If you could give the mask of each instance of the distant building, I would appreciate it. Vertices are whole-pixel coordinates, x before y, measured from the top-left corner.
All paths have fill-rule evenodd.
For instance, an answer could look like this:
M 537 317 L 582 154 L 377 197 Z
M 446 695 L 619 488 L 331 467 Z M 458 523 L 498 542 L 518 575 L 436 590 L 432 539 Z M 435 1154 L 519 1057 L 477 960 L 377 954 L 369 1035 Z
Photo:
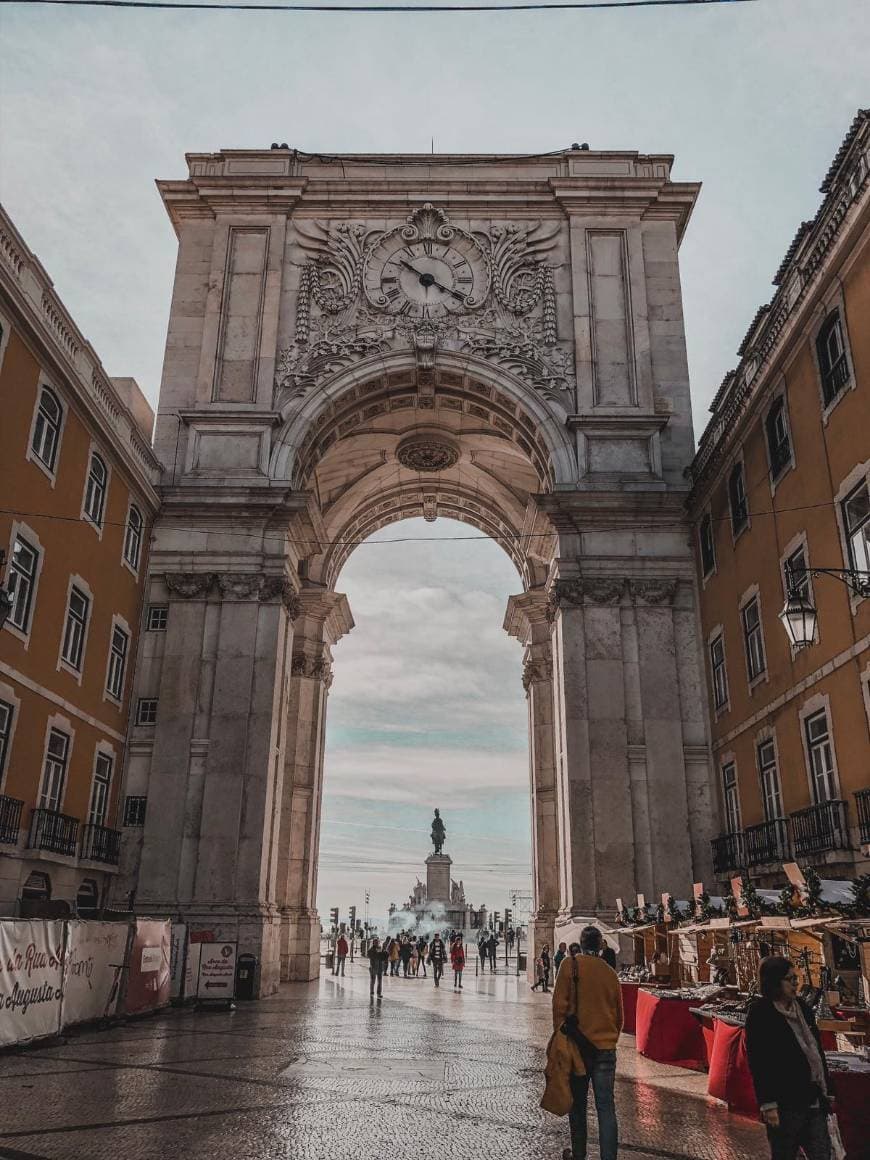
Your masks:
M 66 911 L 90 913 L 106 898 L 108 882 L 117 872 L 122 824 L 141 825 L 142 803 L 119 803 L 133 666 L 152 521 L 158 502 L 154 484 L 158 467 L 150 446 L 153 412 L 133 379 L 110 379 L 54 291 L 53 284 L 8 217 L 0 209 L 0 461 L 3 473 L 0 547 L 6 554 L 4 586 L 11 596 L 11 611 L 0 636 L 0 913 Z
M 725 829 L 713 842 L 714 873 L 720 882 L 743 870 L 762 886 L 781 883 L 781 862 L 794 859 L 847 877 L 870 870 L 870 602 L 833 575 L 814 576 L 805 569 L 870 570 L 870 109 L 857 115 L 822 184 L 823 201 L 813 220 L 802 223 L 774 278 L 775 296 L 758 311 L 741 346 L 739 367 L 727 375 L 711 407 L 713 414 L 690 469 L 692 489 L 689 505 L 694 528 L 714 751 Z M 818 612 L 817 627 L 808 646 L 793 648 L 779 617 L 788 596 L 790 571 L 793 590 Z
M 442 929 L 469 930 L 485 927 L 487 923 L 487 908 L 483 907 L 476 909 L 467 901 L 462 880 L 454 881 L 450 875 L 452 859 L 446 854 L 432 854 L 426 859 L 427 881 L 426 885 L 418 878 L 406 904 L 400 909 L 394 902 L 389 909 L 391 927 L 420 927 L 426 930 Z

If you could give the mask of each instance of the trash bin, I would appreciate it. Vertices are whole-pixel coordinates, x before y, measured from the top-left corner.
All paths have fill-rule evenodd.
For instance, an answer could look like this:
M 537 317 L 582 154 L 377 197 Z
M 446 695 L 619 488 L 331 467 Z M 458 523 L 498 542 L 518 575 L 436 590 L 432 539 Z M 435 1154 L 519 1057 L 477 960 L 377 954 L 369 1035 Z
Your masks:
M 235 980 L 234 997 L 238 999 L 251 1000 L 255 998 L 255 983 L 258 960 L 253 954 L 246 953 L 238 956 L 237 960 Z
M 334 967 L 335 956 L 333 951 L 328 951 L 325 956 L 325 969 L 332 971 Z
M 527 968 L 527 955 L 523 952 L 518 952 L 517 959 L 517 973 L 522 974 L 526 972 Z

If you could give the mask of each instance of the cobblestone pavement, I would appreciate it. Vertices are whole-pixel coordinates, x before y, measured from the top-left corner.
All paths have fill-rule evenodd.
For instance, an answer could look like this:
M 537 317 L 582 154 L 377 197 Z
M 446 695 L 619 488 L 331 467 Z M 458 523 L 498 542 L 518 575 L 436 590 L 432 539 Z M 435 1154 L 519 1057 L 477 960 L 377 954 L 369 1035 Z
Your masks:
M 327 976 L 318 983 L 286 985 L 272 998 L 218 1014 L 178 1009 L 102 1032 L 90 1030 L 70 1036 L 65 1044 L 0 1055 L 0 1155 L 8 1160 L 163 1160 L 242 1156 L 247 1160 L 343 1160 L 386 1153 L 392 1160 L 443 1154 L 457 1160 L 556 1160 L 567 1143 L 567 1123 L 539 1110 L 544 1052 L 549 1030 L 549 1001 L 515 977 L 466 975 L 464 990 L 456 994 L 448 981 L 436 992 L 430 979 L 386 980 L 382 1002 L 369 1002 L 367 973 L 357 964 L 343 980 Z M 622 1141 L 620 1155 L 629 1160 L 758 1160 L 767 1154 L 760 1125 L 731 1116 L 704 1095 L 705 1077 L 648 1062 L 635 1055 L 632 1037 L 624 1037 L 620 1052 L 617 1099 Z M 594 1125 L 589 1160 L 598 1158 Z

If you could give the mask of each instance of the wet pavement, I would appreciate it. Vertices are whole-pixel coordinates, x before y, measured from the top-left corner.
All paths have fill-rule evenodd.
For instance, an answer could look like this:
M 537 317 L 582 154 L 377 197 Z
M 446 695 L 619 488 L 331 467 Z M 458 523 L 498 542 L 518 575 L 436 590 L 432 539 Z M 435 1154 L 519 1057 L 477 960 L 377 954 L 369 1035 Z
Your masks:
M 544 1052 L 550 1029 L 548 996 L 530 993 L 527 983 L 515 976 L 466 974 L 463 992 L 454 992 L 448 979 L 436 992 L 430 978 L 385 980 L 383 1001 L 370 1003 L 367 972 L 357 964 L 344 979 L 325 976 L 319 983 L 283 985 L 277 996 L 219 1013 L 174 1010 L 105 1031 L 84 1030 L 61 1045 L 0 1055 L 0 1156 L 8 1160 L 188 1160 L 238 1156 L 251 1160 L 345 1160 L 386 1155 L 392 1160 L 439 1154 L 462 1160 L 558 1160 L 567 1141 L 567 1123 L 539 1110 Z M 705 1095 L 706 1077 L 645 1061 L 635 1053 L 633 1037 L 622 1037 L 616 1095 L 621 1135 L 620 1155 L 629 1160 L 760 1160 L 767 1152 L 761 1125 L 733 1116 Z M 599 1157 L 593 1123 L 589 1160 Z

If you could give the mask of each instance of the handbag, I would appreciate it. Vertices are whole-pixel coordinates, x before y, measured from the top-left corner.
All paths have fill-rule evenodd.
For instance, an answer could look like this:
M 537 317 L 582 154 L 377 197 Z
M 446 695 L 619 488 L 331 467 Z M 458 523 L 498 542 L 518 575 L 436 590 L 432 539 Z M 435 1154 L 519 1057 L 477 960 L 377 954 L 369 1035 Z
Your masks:
M 576 957 L 572 957 L 573 1008 L 562 1024 L 560 1030 L 576 1044 L 580 1052 L 586 1071 L 590 1073 L 597 1061 L 600 1051 L 585 1035 L 580 1027 L 577 1014 L 578 1006 L 578 968 Z
M 846 1160 L 847 1153 L 843 1143 L 836 1115 L 831 1113 L 827 1118 L 828 1133 L 830 1139 L 832 1160 Z

